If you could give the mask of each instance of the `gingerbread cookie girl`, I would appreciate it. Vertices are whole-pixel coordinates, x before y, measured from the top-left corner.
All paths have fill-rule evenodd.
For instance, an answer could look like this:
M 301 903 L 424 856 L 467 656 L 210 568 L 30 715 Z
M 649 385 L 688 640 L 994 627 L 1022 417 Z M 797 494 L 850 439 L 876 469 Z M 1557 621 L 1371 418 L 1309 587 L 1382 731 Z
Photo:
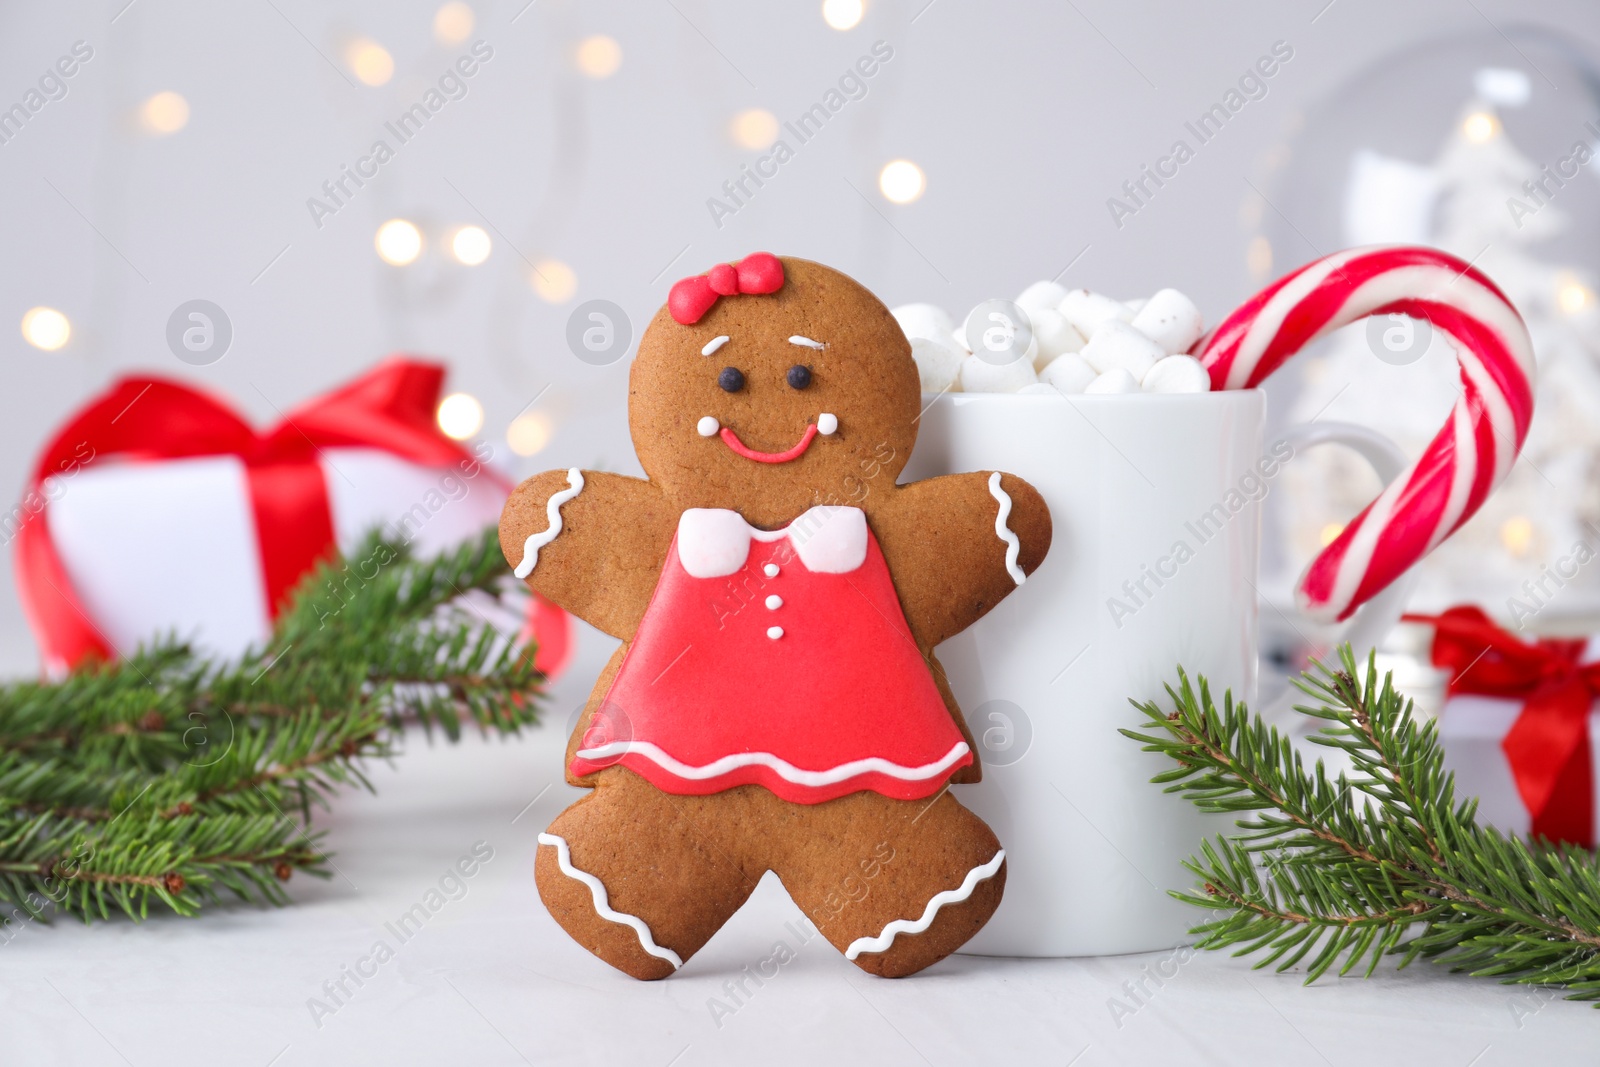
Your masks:
M 918 374 L 902 332 L 883 304 L 848 276 L 815 263 L 760 253 L 677 283 L 644 335 L 630 375 L 630 431 L 647 480 L 591 471 L 550 471 L 524 481 L 506 505 L 499 530 L 507 559 L 533 589 L 623 642 L 600 676 L 568 747 L 568 781 L 593 788 L 540 835 L 536 876 L 541 898 L 564 929 L 603 960 L 637 978 L 664 978 L 692 957 L 743 903 L 764 873 L 771 869 L 822 934 L 861 968 L 883 976 L 909 975 L 953 952 L 982 926 L 1002 898 L 1006 857 L 992 831 L 945 788 L 980 777 L 972 740 L 932 649 L 985 614 L 1042 562 L 1052 537 L 1048 510 L 1031 485 L 991 471 L 896 485 L 915 439 L 921 403 Z

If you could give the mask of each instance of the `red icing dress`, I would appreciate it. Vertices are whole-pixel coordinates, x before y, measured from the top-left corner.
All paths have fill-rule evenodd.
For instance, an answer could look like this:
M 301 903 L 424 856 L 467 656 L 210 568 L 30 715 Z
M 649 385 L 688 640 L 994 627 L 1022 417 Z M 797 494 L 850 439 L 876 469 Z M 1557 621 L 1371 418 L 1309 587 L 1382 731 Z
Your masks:
M 734 511 L 692 508 L 683 514 L 660 579 L 631 646 L 570 767 L 579 776 L 619 763 L 671 794 L 710 794 L 741 784 L 758 784 L 790 802 L 817 803 L 864 789 L 902 800 L 930 796 L 973 758 L 910 633 L 881 551 L 860 508 L 818 506 L 779 531 L 756 531 Z

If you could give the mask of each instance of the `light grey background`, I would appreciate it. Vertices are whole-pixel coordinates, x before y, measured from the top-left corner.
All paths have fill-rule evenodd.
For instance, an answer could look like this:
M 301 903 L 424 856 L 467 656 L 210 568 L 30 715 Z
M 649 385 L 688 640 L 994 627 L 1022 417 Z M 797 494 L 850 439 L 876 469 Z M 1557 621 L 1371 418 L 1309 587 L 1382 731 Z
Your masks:
M 1526 20 L 1600 40 L 1600 13 L 1591 0 L 1311 0 L 1214 3 L 978 3 L 968 0 L 876 0 L 857 29 L 829 30 L 815 1 L 754 4 L 693 0 L 478 2 L 474 35 L 495 48 L 464 99 L 450 103 L 338 214 L 315 226 L 305 203 L 467 49 L 432 39 L 433 3 L 314 3 L 307 0 L 109 0 L 93 3 L 8 4 L 0 13 L 0 103 L 9 106 L 77 39 L 91 43 L 95 56 L 0 153 L 0 495 L 17 498 L 36 449 L 64 416 L 120 373 L 156 371 L 219 391 L 259 422 L 399 350 L 441 357 L 488 411 L 485 435 L 519 474 L 569 464 L 634 469 L 625 420 L 626 363 L 589 367 L 565 350 L 568 312 L 587 298 L 614 299 L 642 326 L 675 278 L 758 248 L 821 259 L 858 276 L 891 304 L 925 298 L 957 310 L 1047 276 L 1129 297 L 1171 284 L 1192 294 L 1213 322 L 1253 288 L 1245 262 L 1247 181 L 1268 190 L 1296 115 L 1375 57 L 1433 34 L 1503 29 Z M 720 229 L 705 204 L 751 157 L 726 136 L 734 112 L 761 106 L 788 120 L 808 108 L 878 39 L 895 49 L 861 101 L 853 102 Z M 1120 230 L 1105 204 L 1280 39 L 1295 55 L 1244 110 Z M 195 297 L 221 304 L 234 324 L 233 348 L 215 365 L 194 368 L 173 357 L 163 338 L 169 313 Z M 416 266 L 397 271 L 374 256 L 374 229 L 394 214 L 419 220 L 435 242 Z M 31 672 L 37 660 L 7 571 L 0 581 L 0 672 Z M 381 41 L 397 61 L 390 84 L 368 89 L 341 74 L 340 43 L 355 33 Z M 503 446 L 506 423 L 535 397 L 558 429 L 541 455 L 519 461 Z M 27 346 L 16 325 L 38 303 L 63 309 L 75 324 L 73 343 L 54 355 Z M 192 109 L 188 127 L 167 138 L 143 134 L 133 116 L 140 102 L 161 89 L 183 93 Z M 450 264 L 438 254 L 438 235 L 465 222 L 484 225 L 496 238 L 492 259 L 477 269 Z M 915 160 L 928 175 L 927 193 L 913 205 L 889 205 L 875 189 L 878 168 L 897 156 Z M 624 57 L 614 77 L 591 81 L 573 69 L 571 45 L 593 32 L 616 37 Z M 567 261 L 579 278 L 574 300 L 552 307 L 530 290 L 526 259 Z M 1308 247 L 1277 249 L 1280 269 L 1315 255 Z

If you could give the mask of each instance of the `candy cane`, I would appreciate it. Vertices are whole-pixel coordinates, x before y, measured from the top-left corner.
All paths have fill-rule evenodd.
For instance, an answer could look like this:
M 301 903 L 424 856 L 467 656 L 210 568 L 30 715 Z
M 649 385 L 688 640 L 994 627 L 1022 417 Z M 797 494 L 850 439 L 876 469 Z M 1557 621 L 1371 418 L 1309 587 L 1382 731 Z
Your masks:
M 1310 564 L 1298 584 L 1297 601 L 1309 615 L 1322 620 L 1344 620 L 1466 522 L 1509 472 L 1525 440 L 1533 410 L 1534 354 L 1526 326 L 1502 291 L 1469 264 L 1435 249 L 1384 245 L 1351 250 L 1321 258 L 1284 277 L 1240 307 L 1194 349 L 1218 389 L 1254 388 L 1305 346 L 1333 330 L 1372 315 L 1399 313 L 1427 320 L 1454 342 L 1461 375 L 1460 395 L 1446 423 L 1418 459 L 1357 516 Z

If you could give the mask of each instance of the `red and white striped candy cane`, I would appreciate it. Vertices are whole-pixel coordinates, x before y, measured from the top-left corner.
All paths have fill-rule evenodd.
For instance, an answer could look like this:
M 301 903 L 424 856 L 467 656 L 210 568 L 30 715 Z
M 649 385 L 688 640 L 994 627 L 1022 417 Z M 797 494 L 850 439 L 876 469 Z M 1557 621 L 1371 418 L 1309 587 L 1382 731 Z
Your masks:
M 1467 263 L 1436 249 L 1383 245 L 1346 251 L 1318 259 L 1281 279 L 1245 303 L 1196 346 L 1195 353 L 1209 371 L 1214 389 L 1254 388 L 1306 345 L 1339 327 L 1373 315 L 1400 313 L 1427 320 L 1453 342 L 1460 366 L 1461 393 L 1447 421 L 1421 456 L 1373 501 L 1311 563 L 1298 584 L 1297 601 L 1312 618 L 1341 621 L 1411 567 L 1471 517 L 1509 472 L 1524 442 L 1532 416 L 1535 361 L 1530 338 L 1518 312 L 1496 286 Z

